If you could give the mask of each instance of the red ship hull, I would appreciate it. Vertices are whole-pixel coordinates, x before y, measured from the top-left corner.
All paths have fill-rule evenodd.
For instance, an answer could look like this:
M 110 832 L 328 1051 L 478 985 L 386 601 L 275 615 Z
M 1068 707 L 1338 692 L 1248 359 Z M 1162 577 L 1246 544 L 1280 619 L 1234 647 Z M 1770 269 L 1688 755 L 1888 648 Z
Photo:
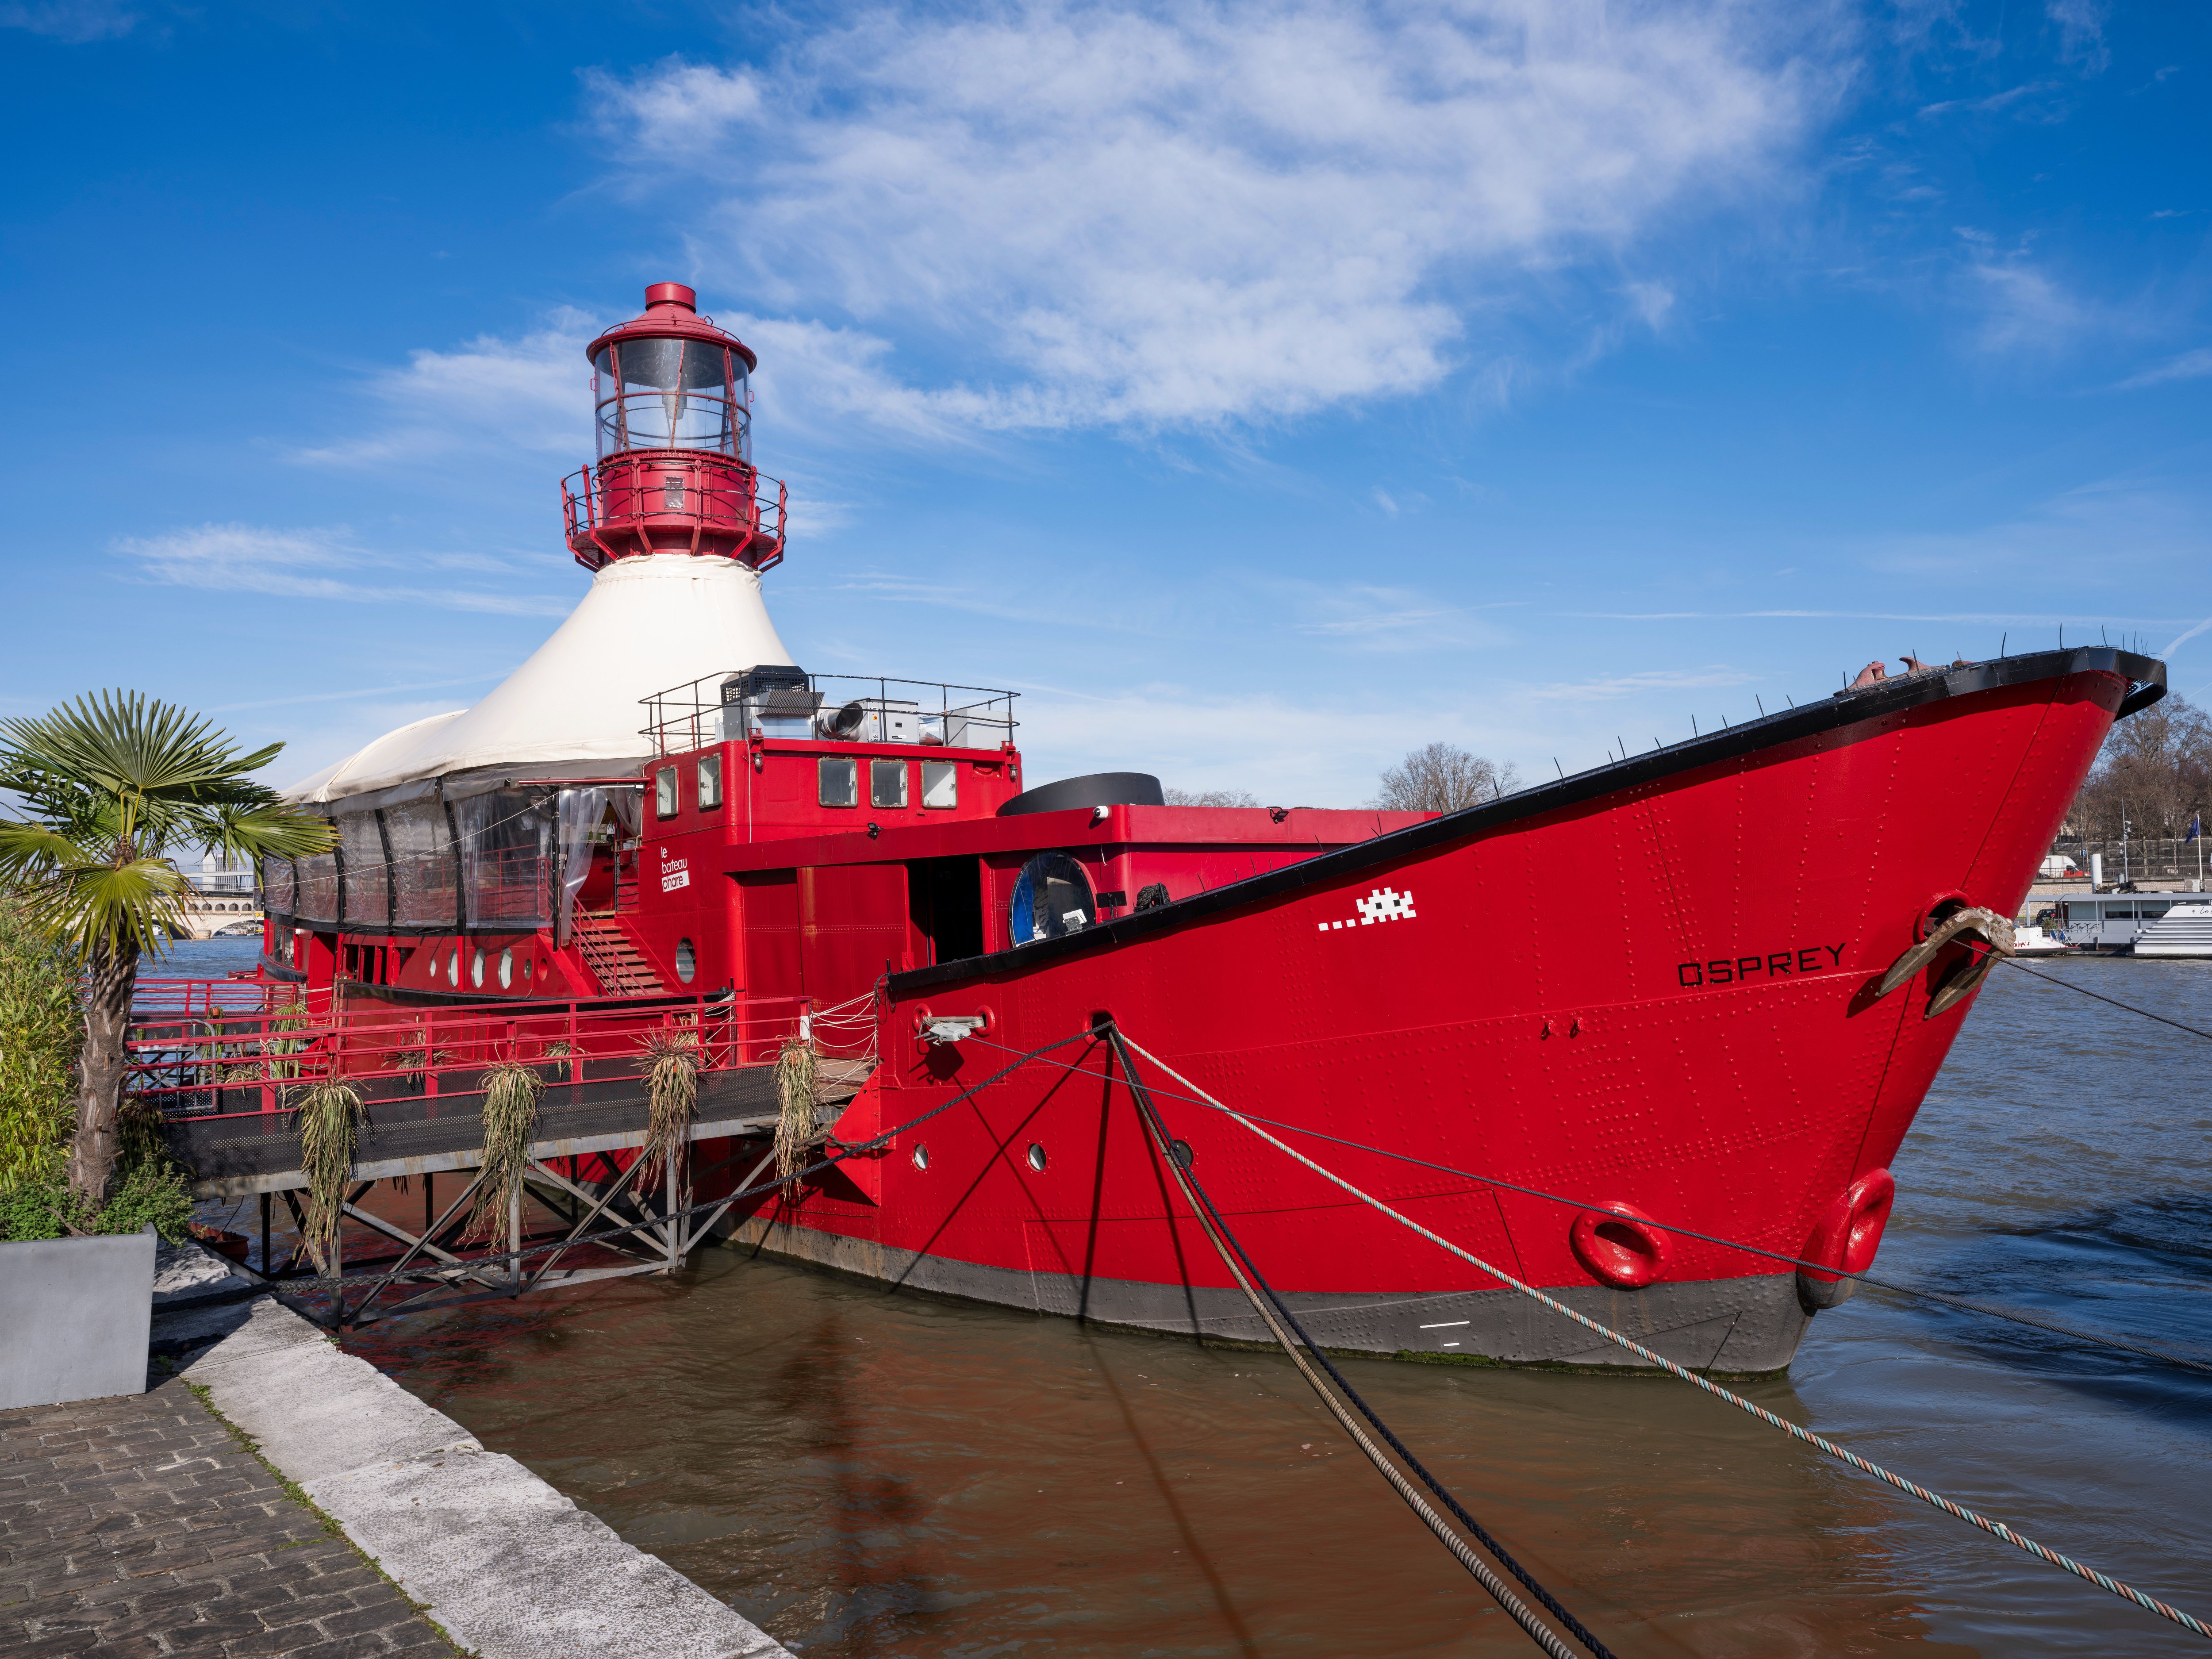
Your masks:
M 1888 684 L 1541 787 L 1058 939 L 888 976 L 880 1013 L 881 1069 L 834 1132 L 852 1145 L 955 1098 L 1024 1052 L 1110 1020 L 1227 1106 L 1336 1140 L 1285 1139 L 1426 1226 L 1684 1364 L 1744 1373 L 1786 1366 L 1822 1293 L 1820 1276 L 1676 1233 L 1590 1227 L 1598 1205 L 1826 1265 L 1841 1265 L 1854 1211 L 1865 1251 L 1886 1215 L 1887 1170 L 1972 1001 L 1928 1018 L 1930 996 L 1960 952 L 1881 997 L 1875 984 L 1937 915 L 1962 902 L 2013 915 L 2123 702 L 2158 665 L 2101 648 L 2011 659 Z M 768 1250 L 927 1291 L 1164 1330 L 1262 1340 L 1264 1333 L 1166 1176 L 1105 1044 L 1085 1041 L 1024 1065 L 870 1157 L 854 1158 L 753 1212 L 741 1235 Z M 1155 1103 L 1260 1269 L 1324 1342 L 1349 1349 L 1579 1364 L 1615 1363 L 1617 1352 L 1374 1213 L 1156 1074 Z M 923 1039 L 923 1018 L 981 1015 L 982 1030 L 951 1045 Z M 1567 1198 L 1565 1204 L 1506 1189 L 1480 1176 Z

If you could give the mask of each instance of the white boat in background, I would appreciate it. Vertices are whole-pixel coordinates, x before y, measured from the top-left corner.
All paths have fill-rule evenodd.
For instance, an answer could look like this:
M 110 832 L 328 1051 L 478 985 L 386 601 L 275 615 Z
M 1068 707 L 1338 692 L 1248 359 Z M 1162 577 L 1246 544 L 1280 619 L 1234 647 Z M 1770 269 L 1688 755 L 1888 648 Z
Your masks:
M 2042 957 L 2066 954 L 2071 948 L 2062 935 L 2046 931 L 2039 925 L 2021 924 L 2015 927 L 2014 955 L 2022 957 Z
M 2198 939 L 2206 920 L 2212 920 L 2212 896 L 2191 892 L 2106 892 L 2057 897 L 2038 908 L 2033 919 L 2037 926 L 2020 930 L 2023 935 L 2033 933 L 2046 946 L 2054 939 L 2062 949 L 2075 952 L 2169 956 L 2212 956 L 2212 945 L 2191 945 L 2185 948 L 2165 948 L 2165 943 Z M 2140 942 L 2156 929 L 2161 946 L 2146 951 Z M 2166 917 L 2179 911 L 2176 930 L 2169 935 L 2164 926 Z
M 2176 896 L 2189 902 L 2178 902 L 2136 931 L 2132 953 L 2138 957 L 2172 958 L 2212 958 L 2212 900 L 2190 896 Z

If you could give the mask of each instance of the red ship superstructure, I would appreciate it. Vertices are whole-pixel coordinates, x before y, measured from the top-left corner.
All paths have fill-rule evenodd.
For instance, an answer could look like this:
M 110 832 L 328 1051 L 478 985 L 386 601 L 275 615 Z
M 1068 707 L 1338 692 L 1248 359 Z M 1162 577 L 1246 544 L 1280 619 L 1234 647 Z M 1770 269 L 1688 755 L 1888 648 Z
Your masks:
M 855 1146 L 952 1103 L 920 1127 L 740 1207 L 726 1221 L 769 1250 L 918 1288 L 1133 1325 L 1253 1339 L 1265 1335 L 1164 1171 L 1106 1043 L 1081 1040 L 976 1087 L 1029 1050 L 1111 1025 L 1217 1100 L 1308 1137 L 1340 1172 L 1437 1231 L 1682 1363 L 1745 1372 L 1784 1366 L 1839 1270 L 1870 1261 L 1895 1193 L 1887 1167 L 1972 1000 L 1973 989 L 2112 721 L 2163 693 L 2161 665 L 2104 647 L 1918 672 L 1448 815 L 1170 806 L 1147 775 L 1025 779 L 1009 692 L 806 672 L 768 621 L 759 574 L 784 557 L 783 490 L 752 466 L 747 348 L 696 313 L 690 289 L 659 284 L 644 315 L 592 343 L 599 456 L 564 486 L 570 546 L 593 586 L 548 643 L 481 704 L 397 732 L 295 792 L 331 814 L 334 854 L 264 870 L 268 975 L 301 987 L 317 1019 L 374 1027 L 446 1009 L 507 1010 L 511 1030 L 647 1029 L 677 1007 L 781 1032 L 827 1014 L 859 1062 L 829 1145 Z M 1249 1249 L 1322 1342 L 1376 1352 L 1610 1364 L 1589 1336 L 1384 1222 L 1175 1087 L 1153 1101 Z M 737 1133 L 700 1193 L 728 1192 L 755 1162 Z M 1814 1262 L 1805 1270 L 1666 1231 L 1660 1222 Z M 747 1040 L 724 1057 L 758 1078 L 776 1044 Z

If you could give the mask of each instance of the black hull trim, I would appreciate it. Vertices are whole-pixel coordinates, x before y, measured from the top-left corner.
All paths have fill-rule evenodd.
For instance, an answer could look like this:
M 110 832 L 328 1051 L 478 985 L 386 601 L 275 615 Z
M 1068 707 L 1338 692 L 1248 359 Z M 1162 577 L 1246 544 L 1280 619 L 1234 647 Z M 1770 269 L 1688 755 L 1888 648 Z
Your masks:
M 1069 934 L 994 953 L 892 975 L 888 982 L 894 998 L 933 988 L 1023 971 L 1075 955 L 1102 951 L 1212 915 L 1640 786 L 1662 782 L 1678 775 L 1956 697 L 2089 672 L 2109 672 L 2131 684 L 2117 716 L 2124 719 L 2166 695 L 2166 666 L 2153 659 L 2107 646 L 2035 653 L 1886 681 L 1863 690 L 1840 692 L 1825 699 L 1547 783 L 1274 871 Z
M 1031 1273 L 964 1262 L 755 1217 L 727 1230 L 736 1246 L 903 1288 L 1041 1313 L 1210 1340 L 1273 1346 L 1267 1329 L 1239 1291 Z M 1656 1369 L 1511 1289 L 1468 1292 L 1284 1293 L 1316 1342 L 1334 1350 L 1418 1359 L 1652 1372 Z M 1798 1297 L 1794 1272 L 1726 1279 L 1661 1284 L 1634 1291 L 1589 1286 L 1547 1289 L 1547 1294 L 1686 1368 L 1726 1375 L 1765 1375 L 1787 1368 L 1811 1319 Z

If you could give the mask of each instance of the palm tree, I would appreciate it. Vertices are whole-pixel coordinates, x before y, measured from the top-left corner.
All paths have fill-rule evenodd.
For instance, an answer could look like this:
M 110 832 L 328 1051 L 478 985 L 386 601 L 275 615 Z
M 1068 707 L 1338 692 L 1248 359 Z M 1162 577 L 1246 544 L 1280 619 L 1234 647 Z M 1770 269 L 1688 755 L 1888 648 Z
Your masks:
M 27 921 L 68 950 L 88 980 L 69 1182 L 87 1205 L 104 1204 L 115 1173 L 131 1006 L 140 957 L 174 933 L 187 884 L 167 854 L 170 848 L 202 845 L 252 857 L 304 855 L 325 850 L 331 839 L 327 825 L 289 805 L 249 775 L 276 757 L 279 743 L 246 755 L 204 718 L 132 692 L 82 697 L 38 719 L 0 719 L 0 786 L 19 796 L 23 818 L 0 820 L 0 884 L 18 890 Z

